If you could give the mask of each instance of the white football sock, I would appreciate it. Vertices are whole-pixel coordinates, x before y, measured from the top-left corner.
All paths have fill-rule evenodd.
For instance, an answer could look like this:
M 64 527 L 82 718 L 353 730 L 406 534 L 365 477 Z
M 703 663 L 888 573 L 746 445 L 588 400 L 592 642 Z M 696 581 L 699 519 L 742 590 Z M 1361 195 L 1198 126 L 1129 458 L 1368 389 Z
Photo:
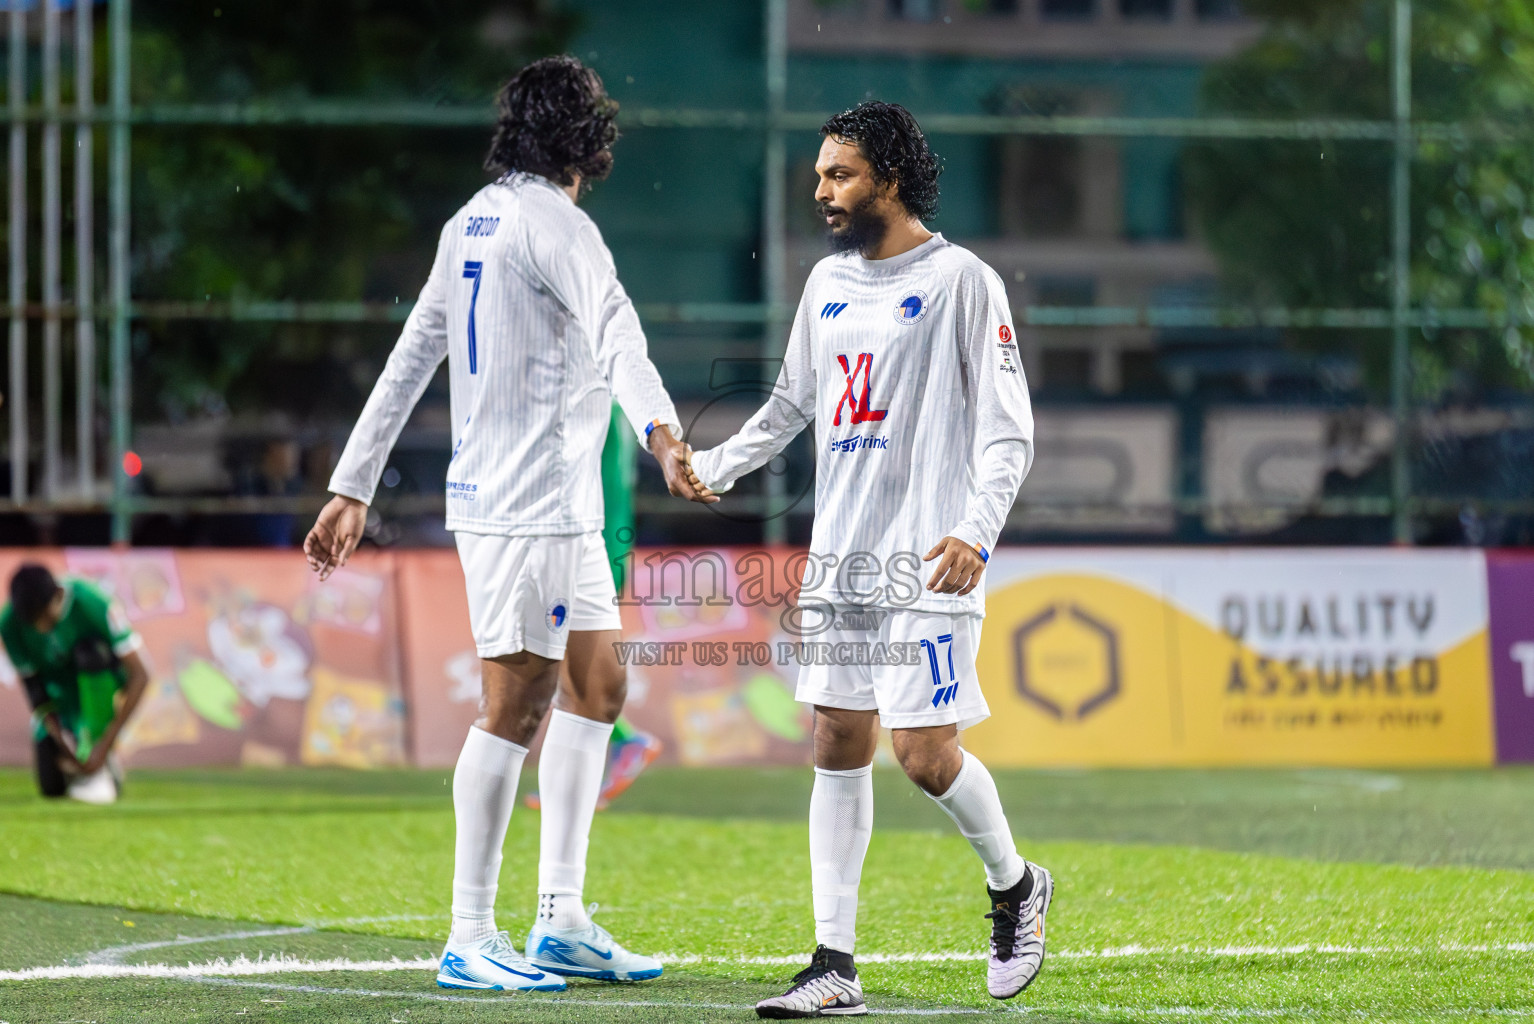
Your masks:
M 470 728 L 453 775 L 453 794 L 456 828 L 452 910 L 451 944 L 471 944 L 495 934 L 494 909 L 504 839 L 514 803 L 521 769 L 528 749 L 476 727 Z
M 540 915 L 553 929 L 581 928 L 588 922 L 582 899 L 589 835 L 607 759 L 607 750 L 613 726 L 557 710 L 552 711 L 539 762 L 539 793 L 542 811 L 539 872 Z
M 585 927 L 590 921 L 581 897 L 568 894 L 539 894 L 538 918 L 545 924 L 552 928 L 563 930 L 571 930 Z
M 812 896 L 817 943 L 851 954 L 854 950 L 860 876 L 872 832 L 873 816 L 873 792 L 870 766 L 840 772 L 816 768 L 809 813 L 809 839 L 812 874 Z
M 992 776 L 981 762 L 966 751 L 962 751 L 963 766 L 947 792 L 932 798 L 949 816 L 983 861 L 989 887 L 998 891 L 1009 889 L 1021 880 L 1026 869 L 1026 863 L 1017 852 Z

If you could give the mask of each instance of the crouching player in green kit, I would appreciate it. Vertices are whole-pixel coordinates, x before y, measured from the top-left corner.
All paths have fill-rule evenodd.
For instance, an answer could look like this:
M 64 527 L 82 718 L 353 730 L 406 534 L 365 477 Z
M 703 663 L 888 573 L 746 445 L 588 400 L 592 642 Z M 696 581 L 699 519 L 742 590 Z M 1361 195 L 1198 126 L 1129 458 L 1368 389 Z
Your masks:
M 34 739 L 38 785 L 44 797 L 68 796 L 88 803 L 105 804 L 115 802 L 120 788 L 120 772 L 111 753 L 121 731 L 145 691 L 149 675 L 139 652 L 143 643 L 119 607 L 95 584 L 68 576 L 58 581 L 43 565 L 24 564 L 10 581 L 10 602 L 0 613 L 0 639 L 23 684 L 34 713 Z

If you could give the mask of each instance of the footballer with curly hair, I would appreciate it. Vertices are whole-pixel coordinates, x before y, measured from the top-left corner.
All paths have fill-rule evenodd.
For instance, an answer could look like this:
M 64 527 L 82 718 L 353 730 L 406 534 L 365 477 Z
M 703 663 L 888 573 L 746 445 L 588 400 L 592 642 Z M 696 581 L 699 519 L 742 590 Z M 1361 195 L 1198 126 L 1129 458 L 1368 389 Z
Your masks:
M 857 1015 L 867 1011 L 853 958 L 859 881 L 874 819 L 871 768 L 881 724 L 891 729 L 894 754 L 909 778 L 950 817 L 984 863 L 990 919 L 989 993 L 1002 999 L 1014 997 L 1036 977 L 1044 957 L 1044 921 L 1054 888 L 1049 871 L 1020 857 L 991 775 L 959 742 L 959 732 L 990 714 L 976 675 L 986 562 L 1033 457 L 1033 420 L 1003 282 L 973 254 L 923 226 L 937 211 L 940 164 L 912 115 L 899 105 L 870 101 L 833 117 L 823 125 L 816 196 L 835 253 L 815 266 L 805 287 L 774 394 L 733 438 L 691 457 L 691 482 L 705 498 L 768 462 L 811 420 L 815 421 L 817 460 L 815 517 L 797 624 L 819 650 L 853 655 L 802 659 L 796 699 L 814 705 L 814 780 L 808 816 L 817 950 L 783 995 L 757 1004 L 762 1018 Z M 922 560 L 937 563 L 924 588 L 917 573 Z
M 626 678 L 615 652 L 620 622 L 602 537 L 603 505 L 600 462 L 614 399 L 661 466 L 673 495 L 701 499 L 688 484 L 678 415 L 649 356 L 645 337 L 597 227 L 576 204 L 584 190 L 611 171 L 616 108 L 596 74 L 571 56 L 541 59 L 520 71 L 499 93 L 499 119 L 485 167 L 497 176 L 446 222 L 427 282 L 349 439 L 328 487 L 334 494 L 303 544 L 309 564 L 322 580 L 348 561 L 363 536 L 368 510 L 393 444 L 443 358 L 449 363 L 453 449 L 446 479 L 447 528 L 454 532 L 466 581 L 470 623 L 482 667 L 482 710 L 466 738 L 452 778 L 456 831 L 451 930 L 436 976 L 444 988 L 559 991 L 566 976 L 637 982 L 663 973 L 656 959 L 630 952 L 590 919 L 581 901 L 588 840 L 613 726 L 626 696 Z M 522 952 L 495 925 L 494 908 L 503 845 L 527 748 L 547 713 L 550 718 L 538 769 L 542 803 L 538 913 Z

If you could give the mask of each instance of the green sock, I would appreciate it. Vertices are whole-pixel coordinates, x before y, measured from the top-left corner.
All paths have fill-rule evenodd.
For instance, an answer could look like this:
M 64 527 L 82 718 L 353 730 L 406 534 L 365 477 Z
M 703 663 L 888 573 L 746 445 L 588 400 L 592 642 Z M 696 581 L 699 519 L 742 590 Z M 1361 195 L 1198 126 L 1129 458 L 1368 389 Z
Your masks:
M 82 760 L 88 757 L 91 749 L 115 716 L 115 697 L 121 686 L 121 681 L 114 672 L 82 672 L 77 677 L 80 710 L 75 732 L 78 748 L 76 754 Z

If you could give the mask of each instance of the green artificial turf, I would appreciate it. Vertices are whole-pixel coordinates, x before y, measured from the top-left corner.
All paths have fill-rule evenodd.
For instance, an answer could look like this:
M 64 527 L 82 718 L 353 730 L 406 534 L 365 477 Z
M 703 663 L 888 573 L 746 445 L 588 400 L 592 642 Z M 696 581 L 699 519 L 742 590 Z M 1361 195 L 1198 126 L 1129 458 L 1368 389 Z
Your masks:
M 985 899 L 979 862 L 942 816 L 894 772 L 876 772 L 877 828 L 863 876 L 858 946 L 870 1005 L 927 1020 L 946 1008 L 970 1017 L 1023 1009 L 1042 1020 L 1507 1020 L 1534 1017 L 1534 772 L 1526 772 L 997 772 L 1024 853 L 1056 873 L 1046 972 L 1016 1003 L 998 1004 L 984 994 Z M 123 802 L 109 809 L 41 802 L 24 772 L 0 772 L 0 892 L 0 971 L 110 959 L 123 964 L 186 964 L 240 956 L 411 960 L 436 953 L 446 924 L 453 834 L 447 772 L 138 772 Z M 441 992 L 428 971 L 301 973 L 197 979 L 93 978 L 0 981 L 0 1021 L 349 1020 L 745 1020 L 753 1001 L 781 989 L 796 967 L 751 958 L 806 956 L 813 945 L 805 825 L 807 770 L 671 770 L 651 772 L 595 824 L 586 896 L 603 904 L 598 919 L 632 948 L 689 959 L 645 986 L 581 986 L 544 1000 Z M 537 815 L 519 807 L 513 817 L 502 874 L 499 920 L 519 941 L 535 906 Z M 954 954 L 954 959 L 910 963 L 919 954 Z

